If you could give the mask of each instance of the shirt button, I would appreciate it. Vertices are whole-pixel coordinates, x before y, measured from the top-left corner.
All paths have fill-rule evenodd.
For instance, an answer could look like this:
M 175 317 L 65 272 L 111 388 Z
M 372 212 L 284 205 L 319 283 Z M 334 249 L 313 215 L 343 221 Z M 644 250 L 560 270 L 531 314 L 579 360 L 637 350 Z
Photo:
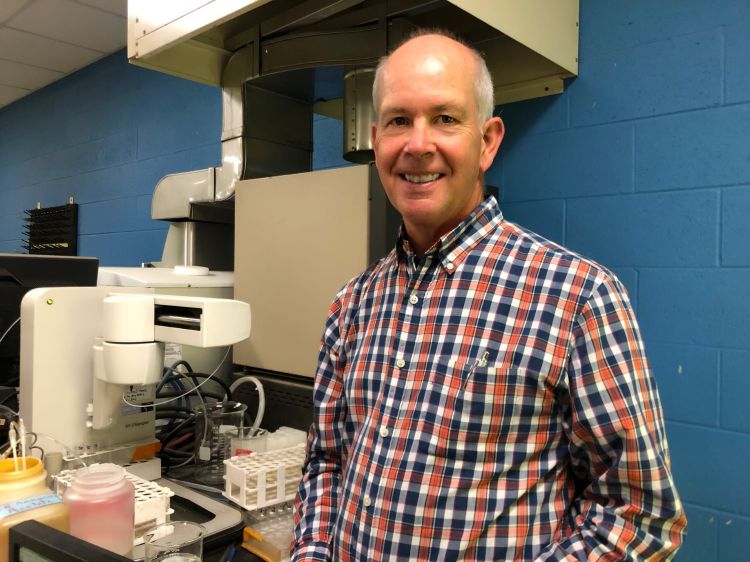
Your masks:
M 370 507 L 372 504 L 372 500 L 369 495 L 365 495 L 363 499 L 363 505 L 366 507 Z
M 400 358 L 396 361 L 396 365 L 398 368 L 402 368 L 404 367 L 406 363 L 404 359 Z
M 454 266 L 455 265 L 451 262 L 448 262 L 445 267 L 449 270 L 453 270 Z
M 387 438 L 389 435 L 389 431 L 387 427 L 383 426 L 380 427 L 379 433 L 382 438 Z
M 415 294 L 412 294 L 409 298 L 409 302 L 413 305 L 418 303 L 419 299 L 418 298 Z

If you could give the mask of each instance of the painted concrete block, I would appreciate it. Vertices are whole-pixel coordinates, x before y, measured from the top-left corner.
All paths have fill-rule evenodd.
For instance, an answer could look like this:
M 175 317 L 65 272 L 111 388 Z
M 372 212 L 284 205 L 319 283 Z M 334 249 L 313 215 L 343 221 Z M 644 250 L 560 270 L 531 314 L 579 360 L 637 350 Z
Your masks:
M 734 269 L 641 269 L 639 284 L 639 300 L 640 322 L 647 344 L 660 343 L 672 343 L 710 347 L 736 348 L 750 351 L 750 270 Z
M 638 29 L 640 23 L 636 16 L 636 3 L 607 0 L 591 1 L 583 0 L 580 4 L 580 19 L 579 58 L 584 62 L 588 57 L 635 47 L 638 43 Z
M 24 223 L 23 219 L 24 215 L 22 212 L 14 212 L 6 214 L 4 212 L 0 217 L 0 240 L 12 240 L 21 239 L 24 233 L 23 227 Z
M 715 349 L 678 345 L 657 343 L 652 345 L 647 345 L 647 355 L 658 387 L 665 418 L 671 421 L 678 421 L 717 428 L 719 416 L 719 351 Z
M 642 191 L 715 186 L 736 185 L 750 182 L 750 104 L 692 112 L 636 123 L 635 177 L 637 190 Z
M 200 112 L 188 119 L 165 116 L 158 120 L 140 123 L 137 131 L 138 147 L 138 159 L 146 159 L 194 148 L 220 143 L 221 133 L 221 117 L 208 112 Z
M 63 192 L 68 193 L 73 196 L 78 203 L 88 203 L 110 199 L 114 199 L 141 194 L 146 189 L 140 189 L 135 179 L 138 166 L 137 162 L 129 162 L 122 165 L 96 170 L 57 181 L 64 186 Z M 149 192 L 153 191 L 153 187 L 150 187 Z
M 700 427 L 675 422 L 666 424 L 675 481 L 683 501 L 712 509 L 721 510 L 745 516 L 750 515 L 750 487 L 742 484 L 747 480 L 747 468 L 750 461 L 750 435 Z
M 593 195 L 624 193 L 633 191 L 633 165 L 632 124 L 616 124 L 606 126 L 575 129 L 536 135 L 527 135 L 520 139 L 503 153 L 503 174 L 501 187 L 504 201 L 523 201 Z
M 135 98 L 139 123 L 146 123 L 166 120 L 176 122 L 183 120 L 187 117 L 201 119 L 205 116 L 207 122 L 211 124 L 211 129 L 217 133 L 217 140 L 221 127 L 221 90 L 218 88 L 167 75 L 150 70 L 138 68 L 137 84 Z
M 562 95 L 554 95 L 529 100 L 521 101 L 496 107 L 495 114 L 503 119 L 505 126 L 505 135 L 500 150 L 501 152 L 509 148 L 519 139 L 526 135 L 562 130 L 568 127 L 568 96 Z
M 750 266 L 750 185 L 745 185 L 740 187 L 724 189 L 722 195 L 722 217 L 721 224 L 722 230 L 721 263 L 726 266 Z
M 734 0 L 727 1 L 721 0 L 710 2 L 703 0 L 682 0 L 678 3 L 672 2 L 651 2 L 647 0 L 638 0 L 634 2 L 638 27 L 639 42 L 644 43 L 658 41 L 666 37 L 674 37 L 706 31 L 714 30 L 720 26 L 731 23 L 738 14 L 737 9 L 732 6 Z
M 722 428 L 750 433 L 750 408 L 748 404 L 748 396 L 750 396 L 750 352 L 726 350 L 722 352 L 721 373 L 721 424 Z
M 0 240 L 0 252 L 9 253 L 21 253 L 25 251 L 22 247 L 22 241 L 19 239 L 15 240 Z
M 105 101 L 94 99 L 82 103 L 86 110 L 79 113 L 73 119 L 67 118 L 63 126 L 60 134 L 55 136 L 55 142 L 64 146 L 73 146 L 90 142 L 110 135 L 114 132 L 134 127 L 137 122 L 135 113 L 130 100 L 124 92 L 118 92 L 115 96 L 107 98 Z
M 718 562 L 736 562 L 747 559 L 748 555 L 748 538 L 750 535 L 750 518 L 732 514 L 720 515 L 718 526 L 719 533 L 718 548 Z
M 559 244 L 563 244 L 564 238 L 564 200 L 546 200 L 544 201 L 522 202 L 515 202 L 501 203 L 501 208 L 505 219 L 518 224 L 541 235 L 546 238 Z
M 135 230 L 143 227 L 143 218 L 138 216 L 137 199 L 132 197 L 126 197 L 83 204 L 79 206 L 79 231 L 81 235 L 100 234 Z
M 569 89 L 571 108 L 571 123 L 575 126 L 596 124 L 640 118 L 719 105 L 722 94 L 722 38 L 720 30 L 668 39 L 602 55 L 590 54 L 582 58 L 578 76 Z
M 313 121 L 313 150 L 312 163 L 314 170 L 333 168 L 353 165 L 343 158 L 343 126 L 341 121 L 320 115 L 316 115 Z
M 687 532 L 682 546 L 674 560 L 678 562 L 717 562 L 718 548 L 718 536 L 721 517 L 718 512 L 690 504 L 686 504 L 685 509 L 688 520 Z
M 750 34 L 748 30 L 747 21 L 726 27 L 726 103 L 732 103 L 750 101 L 750 62 L 746 54 L 750 51 Z
M 116 132 L 106 137 L 82 144 L 64 148 L 47 155 L 40 156 L 24 163 L 27 167 L 25 172 L 31 183 L 66 177 L 91 171 L 119 165 L 133 161 L 136 155 L 136 138 L 134 128 Z
M 166 225 L 165 228 L 152 230 L 101 234 L 79 236 L 79 254 L 99 257 L 101 266 L 140 266 L 142 262 L 160 261 L 166 235 Z
M 711 266 L 718 264 L 719 206 L 718 191 L 703 191 L 628 195 L 571 199 L 567 202 L 566 225 L 566 239 L 570 247 L 608 266 L 652 267 Z

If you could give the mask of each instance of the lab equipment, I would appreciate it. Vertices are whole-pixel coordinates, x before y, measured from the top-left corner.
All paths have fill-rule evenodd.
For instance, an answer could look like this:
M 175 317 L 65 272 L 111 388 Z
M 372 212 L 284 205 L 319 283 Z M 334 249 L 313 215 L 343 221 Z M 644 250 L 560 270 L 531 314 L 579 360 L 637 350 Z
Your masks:
M 217 484 L 222 483 L 224 476 L 224 461 L 230 458 L 232 443 L 244 435 L 244 419 L 247 405 L 233 401 L 224 401 L 205 408 L 201 407 L 197 408 L 196 427 L 195 435 L 196 463 L 195 477 L 198 481 L 208 484 Z
M 305 444 L 299 444 L 291 447 L 265 452 L 258 452 L 248 455 L 232 457 L 226 461 L 226 480 L 223 496 L 249 511 L 269 507 L 293 500 L 298 488 L 305 456 Z
M 63 500 L 69 510 L 70 524 L 70 534 L 117 553 L 127 555 L 132 551 L 134 539 L 135 505 L 135 489 L 132 483 L 126 479 L 124 468 L 110 463 L 101 463 L 81 468 L 75 473 L 70 487 L 64 491 Z
M 229 299 L 233 298 L 234 274 L 230 271 L 218 271 L 197 267 L 174 266 L 176 267 L 99 267 L 98 286 L 121 287 L 139 287 L 153 289 L 153 293 Z M 170 342 L 165 344 L 165 364 L 169 365 L 181 360 L 187 361 L 195 371 L 209 373 L 220 363 L 225 353 L 225 348 L 201 348 Z M 232 371 L 232 353 L 222 364 L 216 375 L 228 384 Z
M 39 287 L 74 286 L 94 286 L 97 282 L 98 259 L 91 257 L 35 255 L 4 253 L 0 253 L 0 336 L 4 336 L 0 341 L 0 385 L 17 386 L 19 376 L 20 340 L 20 328 L 12 325 L 20 316 L 20 309 L 22 298 L 29 290 Z
M 173 342 L 202 347 L 227 346 L 250 336 L 250 307 L 245 303 L 233 300 L 155 294 L 148 289 L 88 287 L 35 288 L 27 294 L 22 302 L 21 391 L 21 415 L 47 451 L 61 451 L 68 463 L 77 457 L 88 457 L 91 462 L 100 459 L 122 465 L 144 458 L 152 458 L 156 450 L 153 404 L 154 388 L 162 374 L 164 342 Z
M 203 539 L 205 531 L 202 525 L 187 521 L 173 521 L 155 527 L 145 533 L 145 562 L 201 562 L 203 553 Z
M 247 180 L 238 183 L 235 204 L 238 216 L 243 218 L 235 224 L 235 298 L 252 298 L 256 325 L 252 340 L 242 342 L 234 346 L 234 362 L 251 368 L 312 377 L 316 370 L 321 330 L 332 298 L 346 281 L 386 254 L 395 244 L 400 219 L 388 203 L 374 166 L 361 165 L 296 174 Z M 299 246 L 299 240 L 305 240 L 305 252 L 295 252 L 295 259 L 269 259 L 269 256 L 283 256 Z M 315 275 L 300 276 L 299 271 L 314 271 Z M 239 244 L 243 240 L 255 240 L 254 244 Z M 283 214 L 276 211 L 281 208 L 288 209 Z
M 17 459 L 7 459 L 0 461 L 0 562 L 8 562 L 8 529 L 22 521 L 35 520 L 60 530 L 67 532 L 69 527 L 68 509 L 54 492 L 45 485 L 47 474 L 40 459 L 32 457 Z

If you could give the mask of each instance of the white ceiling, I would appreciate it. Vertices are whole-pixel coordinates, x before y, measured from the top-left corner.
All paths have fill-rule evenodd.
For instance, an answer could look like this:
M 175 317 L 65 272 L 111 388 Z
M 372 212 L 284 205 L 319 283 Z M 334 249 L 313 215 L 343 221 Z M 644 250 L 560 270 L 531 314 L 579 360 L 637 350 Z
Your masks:
M 125 47 L 127 28 L 127 0 L 0 0 L 0 108 L 13 102 L 105 56 Z

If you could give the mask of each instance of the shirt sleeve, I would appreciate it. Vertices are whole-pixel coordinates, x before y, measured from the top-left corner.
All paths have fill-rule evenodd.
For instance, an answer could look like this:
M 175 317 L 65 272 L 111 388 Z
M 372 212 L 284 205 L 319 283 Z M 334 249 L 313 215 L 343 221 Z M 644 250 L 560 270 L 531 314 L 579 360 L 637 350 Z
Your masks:
M 615 278 L 602 276 L 598 281 L 591 296 L 583 306 L 573 329 L 564 408 L 569 408 L 566 422 L 571 463 L 570 469 L 576 491 L 557 541 L 547 547 L 536 560 L 541 561 L 565 560 L 572 561 L 594 560 L 623 561 L 672 559 L 681 543 L 687 520 L 673 481 L 662 413 L 655 383 L 649 369 L 638 327 L 624 288 Z
M 328 561 L 332 559 L 331 551 L 332 535 L 337 515 L 345 451 L 347 407 L 343 385 L 342 370 L 339 358 L 338 316 L 339 306 L 335 302 L 330 312 L 322 343 L 315 380 L 314 395 L 314 421 L 309 432 L 306 457 L 302 477 L 295 504 L 295 523 L 293 541 L 291 548 L 292 562 L 311 561 Z

